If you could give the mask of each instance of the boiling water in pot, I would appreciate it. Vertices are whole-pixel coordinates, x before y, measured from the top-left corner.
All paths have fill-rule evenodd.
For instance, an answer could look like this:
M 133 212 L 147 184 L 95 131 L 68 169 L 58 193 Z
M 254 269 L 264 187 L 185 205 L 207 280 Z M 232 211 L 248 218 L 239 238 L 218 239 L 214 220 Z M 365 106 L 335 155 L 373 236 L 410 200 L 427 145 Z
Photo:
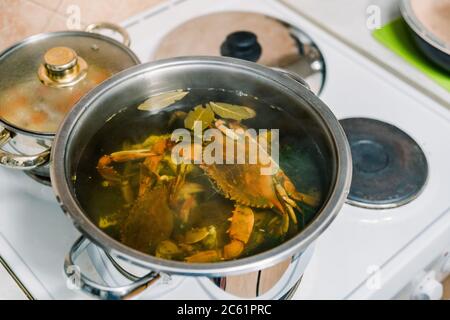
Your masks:
M 95 134 L 82 153 L 74 181 L 77 197 L 82 207 L 93 222 L 107 234 L 128 246 L 148 254 L 167 259 L 191 262 L 214 262 L 250 256 L 270 249 L 288 240 L 303 230 L 319 211 L 326 197 L 330 183 L 329 167 L 316 141 L 309 135 L 311 120 L 293 117 L 280 106 L 276 106 L 241 92 L 231 92 L 219 89 L 191 89 L 185 91 L 171 92 L 150 99 L 142 104 L 126 108 L 114 116 Z M 254 129 L 257 133 L 256 141 L 268 141 L 268 151 L 274 142 L 271 129 L 279 129 L 279 172 L 271 175 L 260 175 L 261 163 L 249 163 L 249 151 L 244 152 L 246 158 L 244 163 L 223 164 L 205 163 L 205 159 L 195 163 L 197 154 L 205 156 L 210 141 L 195 144 L 195 137 L 212 127 L 225 141 L 218 150 L 232 144 L 236 154 L 240 148 L 244 150 L 248 145 L 244 142 L 229 129 Z M 191 161 L 178 164 L 173 163 L 173 151 L 182 141 L 191 148 L 176 153 Z M 171 136 L 174 130 L 183 128 L 193 137 L 191 144 L 184 138 L 172 142 Z M 197 131 L 192 130 L 196 119 Z

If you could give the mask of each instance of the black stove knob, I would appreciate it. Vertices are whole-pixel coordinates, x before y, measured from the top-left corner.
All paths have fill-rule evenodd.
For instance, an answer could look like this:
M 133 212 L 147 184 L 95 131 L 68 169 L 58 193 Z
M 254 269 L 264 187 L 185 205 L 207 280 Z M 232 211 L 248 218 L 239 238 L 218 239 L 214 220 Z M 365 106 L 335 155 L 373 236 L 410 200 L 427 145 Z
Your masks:
M 228 35 L 226 39 L 223 43 L 221 47 L 221 55 L 223 56 L 236 58 L 245 60 L 255 62 L 259 59 L 262 53 L 261 45 L 257 42 L 257 37 L 254 33 L 246 31 L 239 31 Z

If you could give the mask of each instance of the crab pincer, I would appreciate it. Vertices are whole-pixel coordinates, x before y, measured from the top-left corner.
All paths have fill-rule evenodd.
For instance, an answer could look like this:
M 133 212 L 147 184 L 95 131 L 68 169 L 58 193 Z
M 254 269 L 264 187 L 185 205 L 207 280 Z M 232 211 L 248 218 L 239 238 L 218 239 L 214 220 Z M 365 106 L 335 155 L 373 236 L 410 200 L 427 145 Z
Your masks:
M 224 259 L 228 260 L 236 258 L 241 255 L 244 250 L 245 246 L 248 242 L 252 233 L 255 220 L 253 210 L 249 207 L 237 205 L 230 220 L 231 224 L 228 232 L 230 240 L 231 240 L 229 244 L 225 245 L 223 251 Z

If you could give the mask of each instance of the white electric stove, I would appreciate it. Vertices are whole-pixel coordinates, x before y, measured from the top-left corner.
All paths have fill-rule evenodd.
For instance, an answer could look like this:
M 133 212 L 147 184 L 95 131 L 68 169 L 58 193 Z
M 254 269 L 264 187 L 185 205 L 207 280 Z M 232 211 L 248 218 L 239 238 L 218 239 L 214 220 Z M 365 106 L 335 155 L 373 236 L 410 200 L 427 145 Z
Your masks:
M 335 221 L 304 256 L 291 264 L 283 277 L 264 297 L 279 298 L 285 288 L 294 286 L 295 290 L 290 290 L 289 297 L 295 299 L 345 299 L 438 298 L 441 290 L 439 282 L 450 272 L 450 143 L 450 115 L 449 111 L 323 31 L 278 1 L 272 0 L 185 0 L 168 2 L 132 18 L 123 23 L 131 35 L 133 49 L 143 62 L 149 61 L 158 44 L 167 33 L 182 23 L 201 15 L 221 11 L 250 11 L 269 15 L 296 26 L 311 37 L 322 52 L 326 66 L 326 82 L 320 95 L 339 119 L 360 117 L 376 119 L 391 124 L 408 134 L 420 147 L 428 162 L 428 174 L 425 187 L 415 199 L 405 205 L 389 209 L 366 209 L 346 204 Z M 23 174 L 0 168 L 0 250 L 1 262 L 9 268 L 29 296 L 38 299 L 85 299 L 89 297 L 77 290 L 72 290 L 63 274 L 63 259 L 79 235 L 69 220 L 60 210 L 50 188 L 39 184 Z M 164 276 L 140 297 L 144 299 L 211 299 L 234 298 L 215 286 L 211 279 L 174 276 Z M 115 268 L 101 251 L 91 244 L 82 259 L 83 272 L 95 274 L 97 278 L 112 286 L 125 283 L 127 275 Z M 137 275 L 144 271 L 129 266 L 122 266 Z M 293 285 L 302 277 L 299 286 Z

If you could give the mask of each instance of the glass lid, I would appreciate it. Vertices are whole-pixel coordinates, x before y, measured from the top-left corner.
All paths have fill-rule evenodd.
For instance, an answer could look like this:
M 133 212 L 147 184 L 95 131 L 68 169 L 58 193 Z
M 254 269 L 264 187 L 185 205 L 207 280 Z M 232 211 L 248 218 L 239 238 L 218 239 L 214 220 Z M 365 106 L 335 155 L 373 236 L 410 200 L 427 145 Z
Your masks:
M 72 31 L 64 31 L 38 35 L 29 38 L 5 51 L 0 57 L 0 119 L 11 127 L 24 131 L 41 134 L 54 134 L 65 116 L 79 99 L 93 88 L 116 73 L 139 63 L 138 58 L 127 47 L 112 39 L 95 33 Z

